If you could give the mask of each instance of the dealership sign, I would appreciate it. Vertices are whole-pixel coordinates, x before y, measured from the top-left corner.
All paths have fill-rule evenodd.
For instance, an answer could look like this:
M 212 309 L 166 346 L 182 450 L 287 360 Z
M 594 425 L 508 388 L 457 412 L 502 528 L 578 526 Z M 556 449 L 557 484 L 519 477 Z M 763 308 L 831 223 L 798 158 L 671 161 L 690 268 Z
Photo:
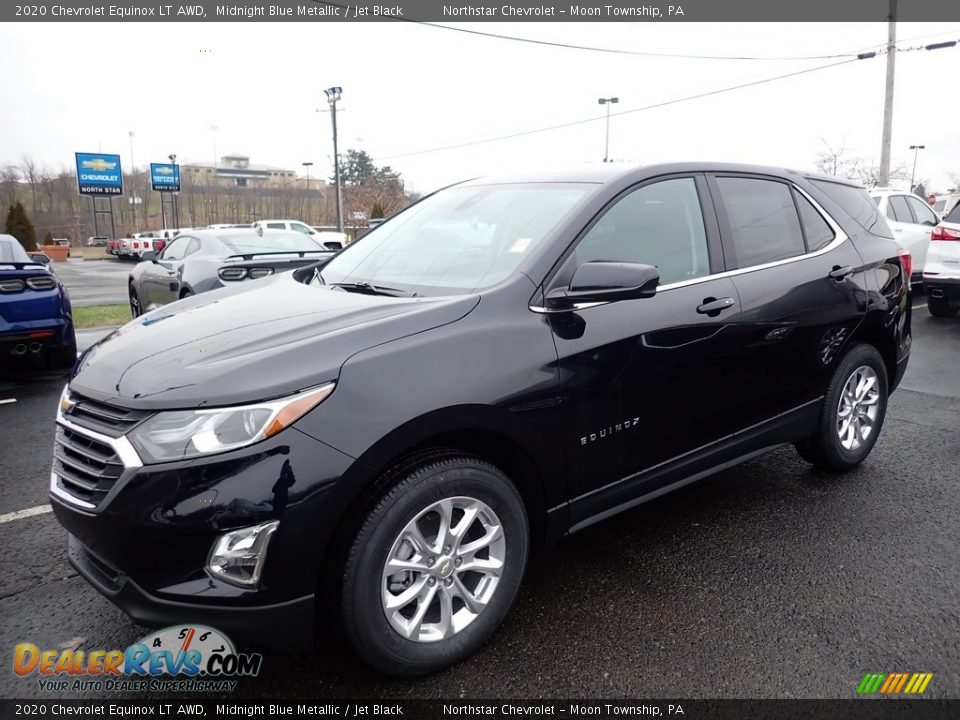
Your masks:
M 180 170 L 179 165 L 167 163 L 150 163 L 152 190 L 162 192 L 180 192 Z
M 75 152 L 77 174 L 78 192 L 83 195 L 123 195 L 123 181 L 119 155 L 83 153 Z

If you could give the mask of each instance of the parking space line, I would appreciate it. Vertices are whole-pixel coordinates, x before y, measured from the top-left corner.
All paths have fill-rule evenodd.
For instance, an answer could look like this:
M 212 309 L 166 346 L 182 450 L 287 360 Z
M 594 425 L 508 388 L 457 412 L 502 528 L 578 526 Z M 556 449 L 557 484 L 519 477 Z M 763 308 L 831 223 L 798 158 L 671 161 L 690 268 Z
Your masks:
M 16 403 L 17 402 L 16 398 L 10 398 L 6 399 L 0 399 L 0 405 Z
M 52 511 L 52 507 L 48 504 L 24 509 L 4 514 L 0 514 L 0 524 L 2 524 L 29 517 L 48 513 Z

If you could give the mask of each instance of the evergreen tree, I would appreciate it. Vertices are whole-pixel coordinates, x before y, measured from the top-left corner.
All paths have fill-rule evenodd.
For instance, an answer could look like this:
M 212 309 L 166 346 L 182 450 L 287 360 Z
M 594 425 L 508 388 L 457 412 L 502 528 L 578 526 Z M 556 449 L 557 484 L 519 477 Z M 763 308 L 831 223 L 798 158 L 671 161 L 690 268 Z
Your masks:
M 370 216 L 371 219 L 380 219 L 384 217 L 384 212 L 382 207 L 379 202 L 375 202 L 371 211 Z
M 26 251 L 33 251 L 37 250 L 37 241 L 35 228 L 29 219 L 25 209 L 20 201 L 11 205 L 8 212 L 6 222 L 5 233 L 17 238 Z

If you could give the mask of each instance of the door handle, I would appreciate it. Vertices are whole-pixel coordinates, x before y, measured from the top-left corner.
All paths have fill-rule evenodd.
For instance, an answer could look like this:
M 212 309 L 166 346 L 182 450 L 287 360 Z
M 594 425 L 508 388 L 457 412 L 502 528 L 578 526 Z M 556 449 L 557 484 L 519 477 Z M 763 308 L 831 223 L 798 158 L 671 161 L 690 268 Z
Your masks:
M 895 232 L 902 232 L 904 228 L 896 227 L 894 228 L 893 228 Z
M 735 302 L 733 298 L 727 297 L 717 299 L 709 297 L 704 299 L 703 303 L 696 308 L 697 313 L 711 316 L 715 316 L 724 310 L 734 306 Z
M 852 266 L 834 266 L 832 270 L 828 274 L 829 277 L 840 282 L 842 280 L 852 273 L 853 269 Z

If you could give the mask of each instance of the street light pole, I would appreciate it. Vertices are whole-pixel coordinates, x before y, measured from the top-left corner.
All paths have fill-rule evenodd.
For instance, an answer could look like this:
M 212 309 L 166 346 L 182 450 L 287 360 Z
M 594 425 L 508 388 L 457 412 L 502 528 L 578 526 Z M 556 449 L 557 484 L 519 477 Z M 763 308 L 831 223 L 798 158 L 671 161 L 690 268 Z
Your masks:
M 911 192 L 913 192 L 914 186 L 914 181 L 917 162 L 917 157 L 919 149 L 925 149 L 925 145 L 910 145 L 908 149 L 914 150 L 914 158 L 912 172 L 911 171 L 910 188 Z
M 178 196 L 178 193 L 174 192 L 172 195 L 172 214 L 173 228 L 175 229 L 179 228 Z M 176 154 L 170 154 L 168 157 L 172 165 L 176 165 Z
M 138 220 L 136 207 L 137 193 L 137 188 L 135 171 L 134 150 L 134 131 L 128 131 L 130 146 L 130 160 L 131 164 L 130 168 L 131 178 L 131 183 L 133 187 L 132 203 L 131 204 L 135 229 L 138 233 L 140 229 Z
M 619 101 L 618 97 L 613 97 L 609 98 L 598 98 L 598 104 L 606 106 L 606 121 L 605 144 L 605 153 L 603 161 L 605 163 L 610 162 L 609 155 L 609 131 L 610 109 L 610 105 L 618 103 Z
M 310 168 L 313 164 L 313 162 L 303 162 L 300 164 L 306 168 L 306 188 L 309 194 L 310 186 Z
M 342 207 L 342 197 L 339 162 L 337 132 L 337 107 L 336 103 L 341 99 L 342 91 L 341 87 L 335 86 L 324 90 L 331 108 L 333 138 L 335 181 L 336 209 L 336 223 L 338 232 L 343 232 Z

